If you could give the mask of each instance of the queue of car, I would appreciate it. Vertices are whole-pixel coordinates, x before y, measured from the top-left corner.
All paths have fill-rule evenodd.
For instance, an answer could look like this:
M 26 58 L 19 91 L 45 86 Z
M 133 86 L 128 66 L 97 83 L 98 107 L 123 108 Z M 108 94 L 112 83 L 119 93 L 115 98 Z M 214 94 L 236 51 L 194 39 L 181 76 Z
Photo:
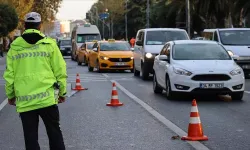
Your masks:
M 154 93 L 162 93 L 164 89 L 168 99 L 173 99 L 180 95 L 179 93 L 196 95 L 201 94 L 226 95 L 230 95 L 233 100 L 240 100 L 243 98 L 245 86 L 245 76 L 243 68 L 236 63 L 235 56 L 232 52 L 227 50 L 221 42 L 201 40 L 190 40 L 186 31 L 181 29 L 159 28 L 154 29 L 143 29 L 138 31 L 136 38 L 136 43 L 133 50 L 128 42 L 124 41 L 118 41 L 114 40 L 85 42 L 76 52 L 76 57 L 78 65 L 84 64 L 88 66 L 88 70 L 91 72 L 96 68 L 98 72 L 102 72 L 105 70 L 129 70 L 134 73 L 134 76 L 142 76 L 143 81 L 144 80 L 148 79 L 149 75 L 153 74 L 153 89 Z

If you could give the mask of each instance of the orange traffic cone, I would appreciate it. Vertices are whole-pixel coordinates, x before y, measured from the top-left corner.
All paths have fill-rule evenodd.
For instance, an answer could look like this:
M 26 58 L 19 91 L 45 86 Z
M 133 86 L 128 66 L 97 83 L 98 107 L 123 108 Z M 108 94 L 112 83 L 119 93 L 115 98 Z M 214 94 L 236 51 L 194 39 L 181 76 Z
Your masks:
M 124 103 L 120 103 L 118 97 L 118 93 L 116 88 L 116 84 L 114 83 L 113 82 L 113 87 L 112 92 L 111 99 L 110 103 L 106 104 L 106 106 L 122 106 L 123 104 Z
M 195 98 L 192 102 L 192 106 L 190 116 L 190 118 L 188 132 L 188 136 L 184 136 L 183 135 L 182 140 L 197 141 L 201 141 L 208 140 L 208 137 L 204 135 L 203 134 L 202 124 L 201 123 L 199 114 L 197 104 Z
M 71 89 L 74 90 L 80 91 L 83 90 L 88 90 L 88 88 L 84 88 L 81 86 L 79 74 L 77 73 L 76 79 L 76 83 L 75 88 Z

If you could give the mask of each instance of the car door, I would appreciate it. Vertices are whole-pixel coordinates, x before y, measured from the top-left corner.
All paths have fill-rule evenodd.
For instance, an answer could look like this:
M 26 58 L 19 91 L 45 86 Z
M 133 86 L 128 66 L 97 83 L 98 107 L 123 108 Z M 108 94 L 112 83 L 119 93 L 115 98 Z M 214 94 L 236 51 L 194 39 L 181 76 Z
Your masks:
M 96 43 L 93 45 L 93 49 L 90 51 L 89 56 L 89 62 L 91 67 L 96 67 L 96 61 L 98 57 L 99 47 L 98 43 Z
M 169 66 L 169 62 L 161 60 L 159 62 L 159 73 L 160 71 L 159 76 L 160 83 L 159 84 L 163 87 L 164 87 L 166 86 L 165 82 L 166 74 L 167 67 Z M 170 57 L 170 47 L 171 47 L 169 43 L 164 46 L 165 47 L 164 50 L 161 55 L 165 55 L 169 57 Z M 169 59 L 170 61 L 170 58 Z
M 160 75 L 162 72 L 160 68 L 160 64 L 161 62 L 159 58 L 159 56 L 165 53 L 164 51 L 166 50 L 166 46 L 164 46 L 161 51 L 157 57 L 155 57 L 154 64 L 154 69 L 156 78 L 159 84 L 161 81 L 161 75 Z
M 135 42 L 134 53 L 134 64 L 136 68 L 136 70 L 140 70 L 141 68 L 141 59 L 143 58 L 142 51 L 143 46 L 137 45 Z M 142 41 L 143 43 L 144 39 L 144 31 L 139 31 L 137 36 L 136 38 L 136 42 L 138 41 Z

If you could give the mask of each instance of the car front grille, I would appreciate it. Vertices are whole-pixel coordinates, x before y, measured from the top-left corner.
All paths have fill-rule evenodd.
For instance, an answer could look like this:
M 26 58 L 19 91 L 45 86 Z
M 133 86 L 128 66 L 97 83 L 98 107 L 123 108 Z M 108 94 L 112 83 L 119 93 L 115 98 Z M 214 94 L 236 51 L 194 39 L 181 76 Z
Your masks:
M 109 61 L 114 62 L 127 62 L 131 61 L 131 58 L 109 58 Z
M 225 74 L 202 74 L 200 75 L 194 75 L 196 76 L 192 77 L 192 80 L 197 81 L 227 81 L 231 79 L 230 76 L 229 76 Z

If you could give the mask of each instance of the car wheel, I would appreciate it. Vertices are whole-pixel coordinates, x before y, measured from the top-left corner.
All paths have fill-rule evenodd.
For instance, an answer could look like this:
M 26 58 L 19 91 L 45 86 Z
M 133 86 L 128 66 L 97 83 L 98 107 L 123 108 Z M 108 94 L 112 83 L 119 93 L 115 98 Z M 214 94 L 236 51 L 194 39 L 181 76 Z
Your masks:
M 133 65 L 133 68 L 134 76 L 138 76 L 136 77 L 140 76 L 140 71 L 137 71 L 135 67 L 135 65 Z
M 78 65 L 80 66 L 82 64 L 79 60 L 77 55 L 76 58 L 76 60 Z
M 129 70 L 132 72 L 130 73 L 134 73 L 134 69 Z
M 141 69 L 142 73 L 142 78 L 143 80 L 147 80 L 149 76 L 149 73 L 146 67 L 144 66 L 146 65 L 142 65 Z
M 231 96 L 232 100 L 237 100 L 241 101 L 243 97 L 244 93 L 245 92 L 234 92 L 236 93 L 232 93 Z
M 88 63 L 88 71 L 91 72 L 92 72 L 94 68 L 90 66 L 90 63 Z
M 175 99 L 176 97 L 175 93 L 172 91 L 171 87 L 171 83 L 169 77 L 166 77 L 166 93 L 167 99 L 172 100 L 170 99 Z
M 162 93 L 163 90 L 159 85 L 157 81 L 156 75 L 154 73 L 153 82 L 153 87 L 154 93 L 158 94 Z
M 97 62 L 97 72 L 102 73 L 103 71 L 104 70 L 100 69 L 100 65 L 98 60 Z
M 89 61 L 86 59 L 86 55 L 84 58 L 84 66 L 87 66 L 89 64 L 87 62 Z

